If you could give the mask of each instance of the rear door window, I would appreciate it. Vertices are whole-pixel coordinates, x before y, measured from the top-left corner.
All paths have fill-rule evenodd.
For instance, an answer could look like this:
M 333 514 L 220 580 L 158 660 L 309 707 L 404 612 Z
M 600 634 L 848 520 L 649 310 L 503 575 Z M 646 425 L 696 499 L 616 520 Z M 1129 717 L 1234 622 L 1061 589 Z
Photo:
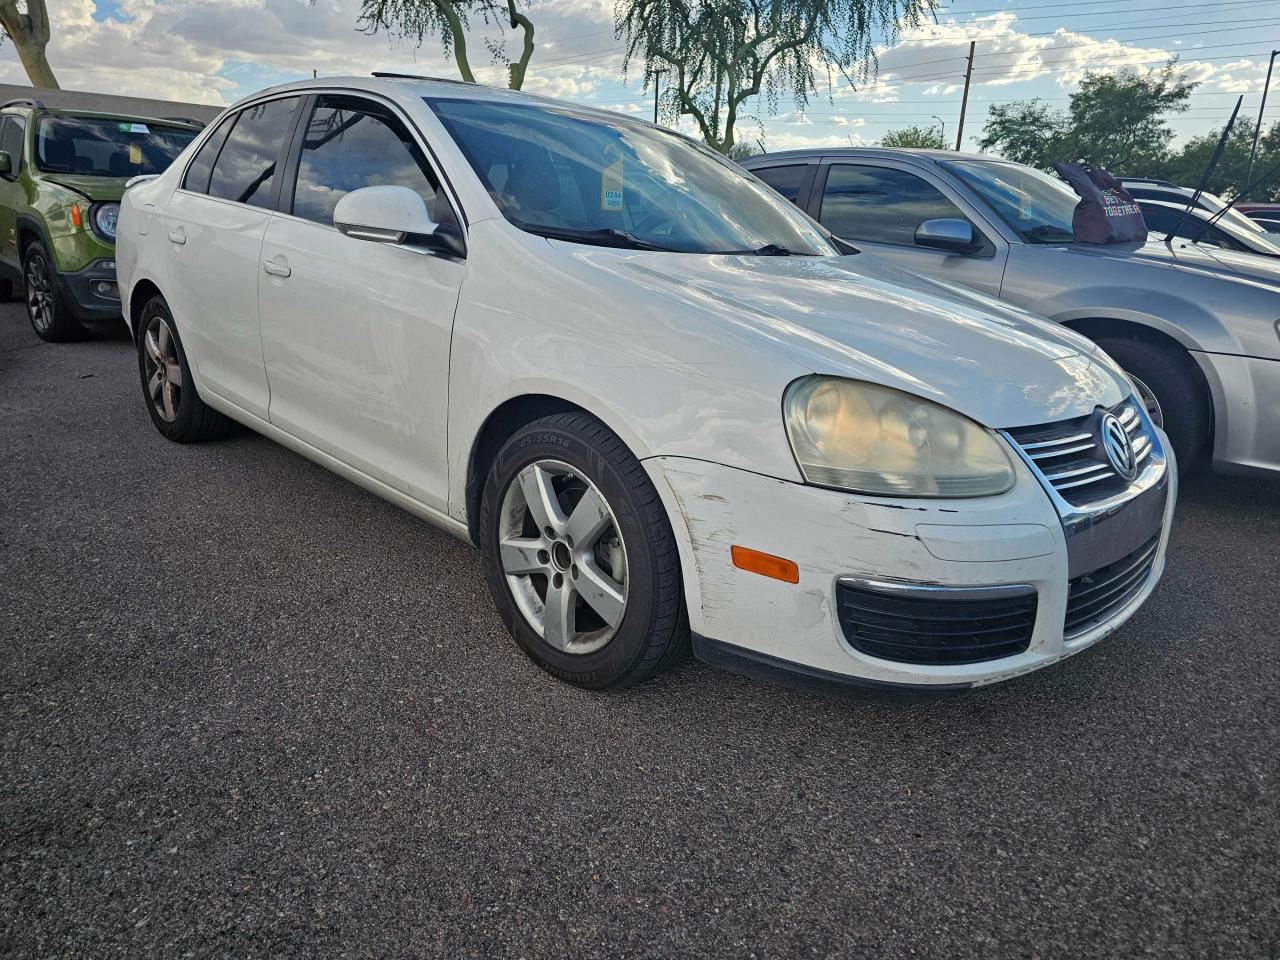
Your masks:
M 751 172 L 792 203 L 799 205 L 799 199 L 809 168 L 807 164 L 789 164 L 789 165 L 752 169 Z
M 229 115 L 223 119 L 201 146 L 187 168 L 182 185 L 183 189 L 200 193 L 207 193 L 214 163 L 236 119 L 236 115 Z
M 916 228 L 924 221 L 935 219 L 967 219 L 964 213 L 934 186 L 914 174 L 893 168 L 843 164 L 834 164 L 830 168 L 821 203 L 820 222 L 838 236 L 850 240 L 914 247 Z
M 260 207 L 272 207 L 274 200 L 274 191 L 279 179 L 278 170 L 283 144 L 291 131 L 293 118 L 300 98 L 293 97 L 256 104 L 241 111 L 213 167 L 208 193 L 212 196 Z

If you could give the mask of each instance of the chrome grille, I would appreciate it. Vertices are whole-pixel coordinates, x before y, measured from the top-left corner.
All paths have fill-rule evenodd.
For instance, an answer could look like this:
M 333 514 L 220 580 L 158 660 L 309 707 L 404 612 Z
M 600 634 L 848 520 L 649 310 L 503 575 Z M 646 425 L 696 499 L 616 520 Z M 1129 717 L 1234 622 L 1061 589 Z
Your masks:
M 1086 505 L 1124 490 L 1129 482 L 1117 473 L 1106 454 L 1101 441 L 1100 423 L 1104 413 L 1111 413 L 1119 419 L 1130 439 L 1138 469 L 1146 461 L 1152 450 L 1152 439 L 1136 406 L 1137 401 L 1131 398 L 1108 410 L 1099 410 L 1085 416 L 1050 424 L 1008 429 L 1006 433 L 1021 449 L 1048 483 L 1066 501 L 1074 506 Z

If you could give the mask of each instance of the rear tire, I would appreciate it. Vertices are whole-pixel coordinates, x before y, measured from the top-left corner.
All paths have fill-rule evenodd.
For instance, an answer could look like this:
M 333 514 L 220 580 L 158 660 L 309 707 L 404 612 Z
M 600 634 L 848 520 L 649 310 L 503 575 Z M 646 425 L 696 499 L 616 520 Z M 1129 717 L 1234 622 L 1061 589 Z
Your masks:
M 563 681 L 589 689 L 629 686 L 646 680 L 687 655 L 689 635 L 676 542 L 665 509 L 644 468 L 616 435 L 586 414 L 558 414 L 533 422 L 510 437 L 495 456 L 482 497 L 478 529 L 486 578 L 502 620 L 522 650 L 539 667 Z
M 155 296 L 145 305 L 138 325 L 137 344 L 140 379 L 148 410 L 158 431 L 169 440 L 180 443 L 202 442 L 225 436 L 234 426 L 233 421 L 205 404 L 198 394 L 173 318 L 163 297 Z
M 88 332 L 73 314 L 59 287 L 53 260 L 41 241 L 35 239 L 27 246 L 23 256 L 23 271 L 27 315 L 37 335 L 48 342 L 66 342 L 82 339 Z
M 1094 341 L 1128 373 L 1148 388 L 1158 402 L 1163 420 L 1163 427 L 1175 452 L 1180 473 L 1190 475 L 1203 465 L 1211 434 L 1212 414 L 1206 389 L 1194 368 L 1194 362 L 1184 351 L 1130 338 L 1103 338 Z

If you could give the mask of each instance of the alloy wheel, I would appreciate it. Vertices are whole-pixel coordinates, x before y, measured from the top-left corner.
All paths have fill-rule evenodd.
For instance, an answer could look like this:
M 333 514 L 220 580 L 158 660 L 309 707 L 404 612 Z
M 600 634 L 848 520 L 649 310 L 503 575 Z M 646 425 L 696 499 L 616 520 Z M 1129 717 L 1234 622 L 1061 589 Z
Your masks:
M 29 316 L 34 327 L 40 332 L 48 332 L 53 327 L 55 305 L 51 278 L 47 262 L 40 253 L 32 253 L 28 259 L 25 276 L 26 297 Z
M 549 646 L 566 653 L 582 655 L 600 650 L 612 639 L 623 620 L 627 602 L 627 552 L 615 515 L 600 490 L 576 468 L 557 460 L 539 460 L 524 467 L 511 481 L 504 497 L 498 528 L 500 561 L 507 583 L 522 615 Z
M 178 359 L 176 339 L 165 318 L 155 315 L 148 320 L 144 331 L 145 377 L 148 396 L 157 414 L 166 422 L 172 422 L 177 418 L 181 395 L 182 380 L 181 367 Z

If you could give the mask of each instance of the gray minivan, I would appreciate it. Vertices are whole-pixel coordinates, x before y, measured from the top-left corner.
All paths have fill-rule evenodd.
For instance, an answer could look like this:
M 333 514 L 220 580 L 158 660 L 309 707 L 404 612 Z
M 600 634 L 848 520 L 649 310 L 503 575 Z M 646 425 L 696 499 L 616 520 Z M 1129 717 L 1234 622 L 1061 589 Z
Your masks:
M 1087 245 L 1073 242 L 1071 223 L 1077 196 L 1062 182 L 1031 167 L 983 156 L 944 151 L 879 148 L 838 148 L 764 154 L 741 163 L 848 243 L 934 280 L 962 285 L 1068 325 L 1094 340 L 1126 369 L 1154 415 L 1161 418 L 1184 471 L 1208 457 L 1217 471 L 1280 476 L 1280 261 L 1152 235 L 1146 244 Z

